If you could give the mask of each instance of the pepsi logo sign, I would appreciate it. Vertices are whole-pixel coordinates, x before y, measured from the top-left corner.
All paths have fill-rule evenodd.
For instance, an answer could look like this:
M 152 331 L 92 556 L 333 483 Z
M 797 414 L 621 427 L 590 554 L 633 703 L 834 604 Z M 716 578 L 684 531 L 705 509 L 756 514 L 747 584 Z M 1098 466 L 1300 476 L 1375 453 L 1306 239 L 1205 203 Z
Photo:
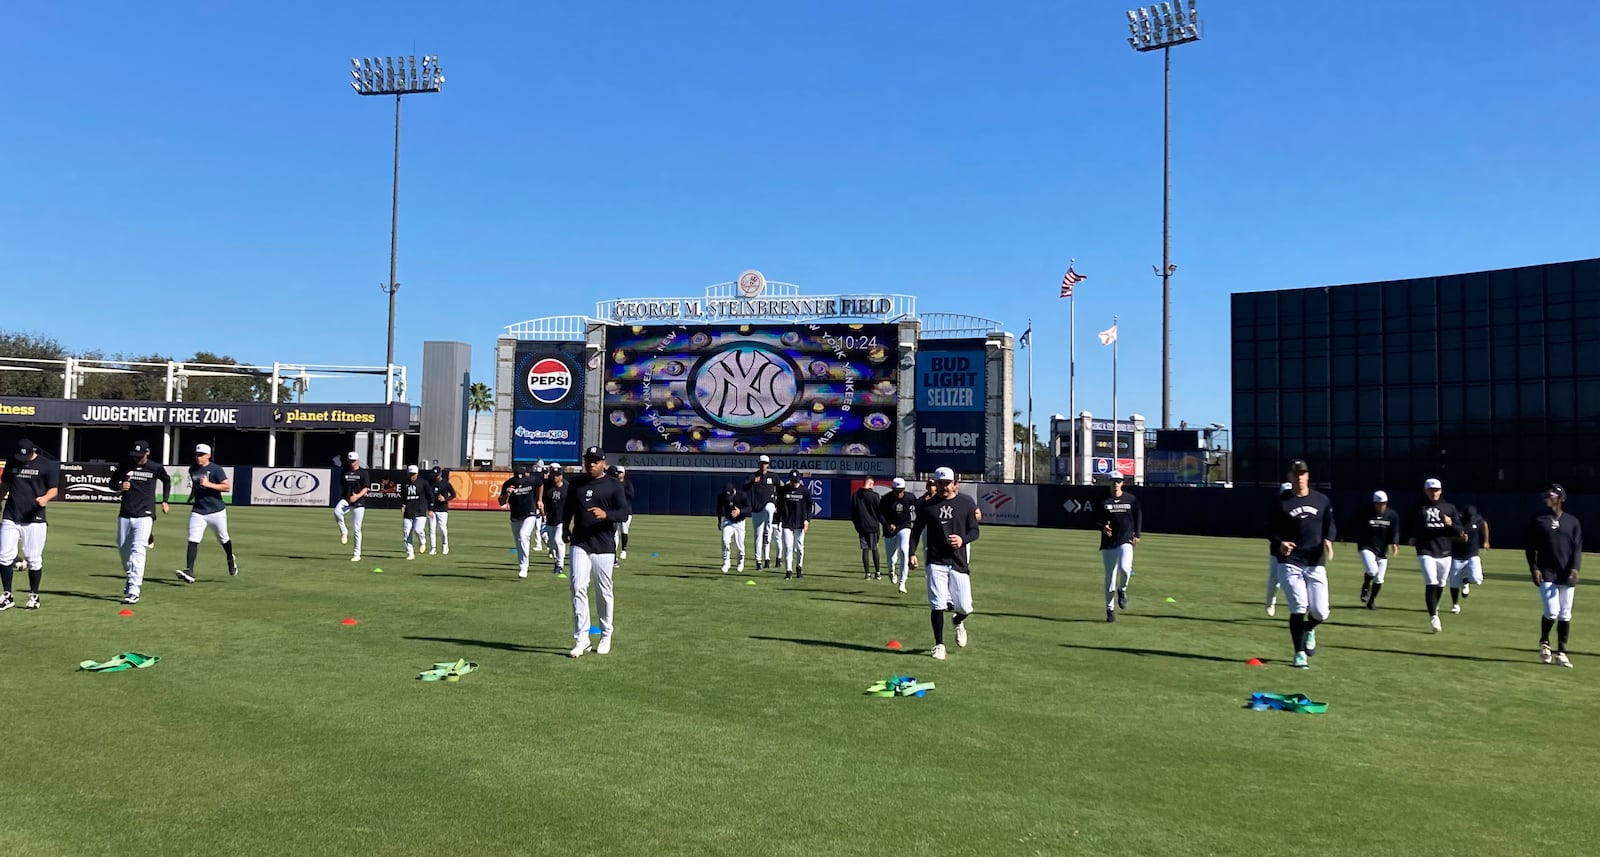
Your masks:
M 573 384 L 572 370 L 563 361 L 549 357 L 537 360 L 529 369 L 525 379 L 525 386 L 530 396 L 537 402 L 548 405 L 559 403 L 570 394 Z

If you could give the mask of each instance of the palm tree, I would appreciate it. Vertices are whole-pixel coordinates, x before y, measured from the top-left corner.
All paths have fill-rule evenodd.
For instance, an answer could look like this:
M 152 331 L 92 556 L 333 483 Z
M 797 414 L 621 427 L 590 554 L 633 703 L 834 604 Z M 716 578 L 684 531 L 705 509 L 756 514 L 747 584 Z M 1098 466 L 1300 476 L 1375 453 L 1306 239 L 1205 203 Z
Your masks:
M 475 447 L 477 434 L 478 416 L 483 412 L 491 410 L 493 406 L 493 400 L 490 387 L 482 382 L 472 382 L 469 387 L 468 407 L 473 413 L 472 437 L 469 446 L 469 469 L 476 460 Z

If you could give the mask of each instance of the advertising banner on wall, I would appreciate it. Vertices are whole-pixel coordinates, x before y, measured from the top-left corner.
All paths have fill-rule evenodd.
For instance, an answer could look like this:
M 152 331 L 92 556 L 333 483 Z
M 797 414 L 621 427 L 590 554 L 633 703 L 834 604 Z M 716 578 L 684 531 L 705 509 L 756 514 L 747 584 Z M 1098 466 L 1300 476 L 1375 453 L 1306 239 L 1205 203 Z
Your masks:
M 875 471 L 892 464 L 896 451 L 897 327 L 884 324 L 753 324 L 608 327 L 605 366 L 603 445 L 609 452 L 639 454 L 643 458 L 671 457 L 675 466 L 697 466 L 694 456 L 796 456 L 808 460 L 801 469 Z M 858 468 L 849 463 L 873 459 L 878 466 Z
M 519 462 L 543 460 L 547 462 L 577 463 L 581 450 L 581 426 L 582 412 L 578 410 L 517 410 L 514 415 L 513 430 L 512 461 Z
M 452 471 L 447 475 L 458 497 L 451 502 L 451 510 L 472 511 L 493 511 L 502 509 L 498 503 L 499 493 L 504 482 L 511 477 L 512 473 L 501 471 Z
M 1201 451 L 1171 451 L 1147 450 L 1145 456 L 1145 484 L 1200 485 L 1206 481 L 1205 453 Z
M 121 502 L 122 491 L 111 483 L 116 465 L 92 463 L 84 464 L 62 462 L 60 466 L 61 482 L 60 500 L 67 502 Z M 160 498 L 159 486 L 157 490 L 158 502 Z
M 187 465 L 166 465 L 171 482 L 171 503 L 191 503 L 192 483 Z M 223 470 L 231 486 L 238 487 L 234 481 L 236 477 L 235 468 L 230 466 L 223 466 Z M 233 490 L 223 494 L 223 502 L 232 505 L 234 496 Z
M 1097 457 L 1092 460 L 1092 475 L 1097 478 L 1107 477 L 1113 472 L 1113 468 L 1126 477 L 1131 478 L 1136 475 L 1136 459 L 1128 458 L 1116 459 Z
M 244 501 L 250 505 L 326 507 L 332 504 L 332 470 L 327 468 L 270 468 L 258 467 L 249 469 L 248 495 Z
M 917 414 L 915 453 L 915 467 L 920 472 L 930 472 L 941 466 L 951 467 L 958 474 L 980 474 L 985 471 L 984 452 L 984 432 L 986 417 L 985 413 L 947 412 Z
M 586 375 L 584 367 L 585 344 L 581 342 L 549 341 L 519 341 L 516 346 L 515 361 L 515 409 L 520 410 L 581 410 L 584 396 Z
M 406 430 L 410 421 L 410 406 L 405 403 L 379 404 L 294 404 L 253 402 L 233 403 L 184 403 L 0 397 L 0 423 L 90 426 L 157 426 L 262 429 L 375 431 Z
M 916 408 L 919 414 L 930 412 L 954 412 L 983 413 L 986 409 L 986 355 L 983 340 L 947 342 L 935 340 L 922 342 L 916 357 Z

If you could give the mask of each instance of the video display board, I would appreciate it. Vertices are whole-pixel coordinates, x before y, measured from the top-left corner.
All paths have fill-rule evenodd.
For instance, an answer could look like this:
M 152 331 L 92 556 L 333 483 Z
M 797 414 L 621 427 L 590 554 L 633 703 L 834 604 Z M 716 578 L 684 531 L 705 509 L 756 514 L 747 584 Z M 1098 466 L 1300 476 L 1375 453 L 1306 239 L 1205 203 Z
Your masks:
M 609 452 L 638 454 L 817 456 L 891 460 L 896 452 L 897 328 L 891 324 L 752 325 L 618 326 L 607 330 L 603 400 L 602 443 Z

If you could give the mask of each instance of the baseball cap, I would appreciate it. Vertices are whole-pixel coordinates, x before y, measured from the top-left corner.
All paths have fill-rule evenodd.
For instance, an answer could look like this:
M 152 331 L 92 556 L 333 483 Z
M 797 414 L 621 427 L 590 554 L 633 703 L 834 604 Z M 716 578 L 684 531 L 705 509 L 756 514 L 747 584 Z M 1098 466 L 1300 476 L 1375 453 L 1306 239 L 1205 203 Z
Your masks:
M 615 473 L 622 474 L 626 472 L 626 467 L 622 465 L 617 465 L 615 469 Z
M 409 474 L 417 474 L 420 472 L 418 466 L 413 464 L 408 466 L 406 472 Z
M 1372 496 L 1372 502 L 1377 503 L 1386 503 L 1389 499 L 1385 491 L 1380 490 L 1374 492 Z
M 1113 472 L 1109 477 L 1110 481 L 1117 482 L 1125 481 L 1125 475 L 1120 472 Z
M 1291 483 L 1287 482 L 1280 483 L 1280 491 L 1285 492 L 1292 491 L 1294 486 Z
M 204 454 L 209 455 L 213 452 L 211 448 L 208 444 L 201 443 L 196 445 L 194 449 L 195 454 Z
M 594 462 L 606 460 L 606 456 L 599 446 L 590 446 L 585 451 L 582 459 L 586 462 Z
M 1424 484 L 1425 489 L 1431 490 L 1434 489 L 1442 489 L 1442 482 L 1436 478 L 1428 478 Z
M 137 458 L 150 453 L 150 446 L 148 442 L 143 440 L 138 440 L 133 444 L 130 455 Z
M 37 448 L 31 440 L 25 438 L 19 440 L 17 446 L 17 455 L 20 457 L 26 457 L 32 455 Z
M 770 463 L 770 459 L 768 455 L 763 454 L 759 456 L 758 463 Z
M 935 482 L 941 482 L 946 483 L 955 481 L 955 475 L 952 469 L 948 467 L 940 467 L 935 470 L 933 478 Z
M 1564 500 L 1567 496 L 1564 487 L 1558 483 L 1548 484 L 1542 493 L 1542 497 L 1555 497 Z
M 896 476 L 891 483 L 893 489 L 904 489 L 907 484 L 905 479 Z
M 791 470 L 789 475 L 793 479 L 799 479 L 801 476 L 801 472 L 797 469 Z
M 1309 468 L 1306 462 L 1300 459 L 1294 459 L 1290 464 L 1289 471 L 1292 474 L 1309 473 Z
M 346 456 L 347 460 L 354 461 L 359 461 L 360 457 L 359 453 L 355 451 L 350 451 Z

